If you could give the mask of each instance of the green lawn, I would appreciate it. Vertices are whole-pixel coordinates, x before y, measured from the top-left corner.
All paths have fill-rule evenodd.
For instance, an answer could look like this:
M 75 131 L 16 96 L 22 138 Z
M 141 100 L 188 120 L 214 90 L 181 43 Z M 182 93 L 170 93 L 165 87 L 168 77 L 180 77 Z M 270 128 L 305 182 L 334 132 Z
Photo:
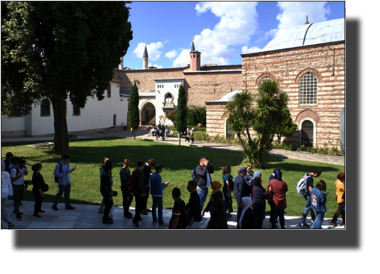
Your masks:
M 238 152 L 204 148 L 181 146 L 129 138 L 105 138 L 87 140 L 86 139 L 70 140 L 70 166 L 77 165 L 76 171 L 71 174 L 72 184 L 71 199 L 72 203 L 100 204 L 102 198 L 100 191 L 99 169 L 103 162 L 104 156 L 109 156 L 114 164 L 113 176 L 114 180 L 114 189 L 121 194 L 119 172 L 122 167 L 123 158 L 131 159 L 131 170 L 135 169 L 137 160 L 140 159 L 144 161 L 153 158 L 159 163 L 164 165 L 162 176 L 163 182 L 170 181 L 169 187 L 165 189 L 163 198 L 164 208 L 171 209 L 174 203 L 171 194 L 173 187 L 180 187 L 182 194 L 182 198 L 187 202 L 190 196 L 186 189 L 187 183 L 191 179 L 190 172 L 198 163 L 200 158 L 205 155 L 214 167 L 215 172 L 211 179 L 222 181 L 222 170 L 225 165 L 230 165 L 232 169 L 232 175 L 236 176 L 240 164 L 242 160 L 242 153 Z M 305 203 L 304 198 L 296 194 L 296 184 L 304 174 L 318 168 L 322 171 L 321 179 L 327 183 L 327 191 L 331 192 L 328 197 L 326 217 L 332 217 L 337 207 L 335 199 L 335 182 L 337 174 L 344 171 L 344 166 L 314 162 L 296 160 L 273 157 L 266 170 L 261 170 L 263 178 L 263 186 L 267 185 L 269 176 L 274 168 L 280 168 L 283 173 L 283 180 L 288 183 L 287 204 L 286 215 L 301 216 Z M 45 194 L 44 202 L 52 202 L 57 191 L 57 185 L 54 181 L 53 173 L 56 163 L 60 161 L 62 154 L 47 147 L 38 148 L 28 147 L 24 144 L 6 144 L 2 145 L 2 156 L 5 160 L 5 154 L 10 151 L 15 155 L 25 157 L 31 163 L 41 162 L 43 166 L 41 173 L 44 177 L 46 182 L 50 186 L 50 190 Z M 30 186 L 24 195 L 24 200 L 34 200 Z M 119 194 L 114 201 L 116 206 L 122 205 L 122 198 Z M 27 181 L 31 181 L 31 172 L 25 177 Z M 152 201 L 151 196 L 147 204 L 151 207 Z M 236 200 L 233 207 L 236 212 Z M 267 211 L 269 214 L 269 206 L 267 205 Z

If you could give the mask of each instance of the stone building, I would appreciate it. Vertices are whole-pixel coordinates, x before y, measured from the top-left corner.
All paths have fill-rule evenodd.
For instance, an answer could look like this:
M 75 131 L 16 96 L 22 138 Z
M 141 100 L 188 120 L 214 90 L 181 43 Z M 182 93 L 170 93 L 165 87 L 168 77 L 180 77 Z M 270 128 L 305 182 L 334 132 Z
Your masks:
M 258 87 L 261 81 L 268 78 L 278 81 L 281 89 L 289 95 L 288 107 L 290 111 L 293 122 L 298 125 L 298 129 L 293 136 L 284 140 L 286 143 L 290 143 L 295 146 L 322 146 L 330 141 L 335 145 L 339 141 L 344 145 L 344 119 L 345 97 L 345 50 L 344 19 L 338 19 L 312 24 L 307 21 L 302 25 L 279 34 L 260 52 L 242 54 L 242 88 L 254 93 L 258 93 Z M 227 136 L 229 131 L 224 114 L 224 107 L 233 94 L 226 96 L 218 100 L 207 101 L 207 132 L 210 136 L 221 135 Z
M 159 122 L 161 116 L 165 116 L 171 111 L 177 107 L 178 91 L 180 85 L 183 84 L 186 92 L 188 106 L 192 105 L 201 106 L 205 106 L 205 101 L 217 99 L 236 89 L 241 89 L 242 82 L 241 81 L 242 65 L 232 65 L 220 66 L 211 63 L 201 66 L 201 52 L 195 50 L 194 42 L 193 41 L 189 55 L 189 63 L 186 67 L 170 68 L 164 68 L 148 67 L 148 52 L 145 45 L 143 57 L 143 69 L 137 69 L 119 68 L 115 73 L 115 78 L 121 82 L 120 92 L 124 94 L 130 94 L 131 88 L 135 81 L 139 89 L 139 93 L 140 103 L 139 107 L 140 113 L 140 124 L 145 125 Z M 173 123 L 167 118 L 165 124 L 170 125 Z

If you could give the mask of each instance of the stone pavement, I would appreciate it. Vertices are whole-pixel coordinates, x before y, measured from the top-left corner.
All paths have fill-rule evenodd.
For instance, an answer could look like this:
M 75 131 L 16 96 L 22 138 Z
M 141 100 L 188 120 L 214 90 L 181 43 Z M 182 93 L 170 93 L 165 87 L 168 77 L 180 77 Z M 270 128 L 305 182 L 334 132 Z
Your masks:
M 9 200 L 7 204 L 6 209 L 11 219 L 15 225 L 15 229 L 138 229 L 133 225 L 132 220 L 123 217 L 123 207 L 113 207 L 111 211 L 113 215 L 113 219 L 114 223 L 110 225 L 101 223 L 103 214 L 98 213 L 99 205 L 72 204 L 76 210 L 66 210 L 63 203 L 58 203 L 58 212 L 52 209 L 52 203 L 43 203 L 41 208 L 47 212 L 40 214 L 42 218 L 33 218 L 34 205 L 34 201 L 24 201 L 19 210 L 24 213 L 21 221 L 17 220 L 13 211 L 13 200 Z M 161 228 L 156 224 L 152 224 L 152 217 L 150 212 L 148 215 L 140 215 L 144 219 L 139 222 L 141 229 L 168 229 L 166 228 Z M 285 216 L 285 229 L 309 229 L 297 226 L 301 217 Z M 330 223 L 331 218 L 325 218 L 321 229 L 346 229 L 341 225 L 334 228 Z M 232 213 L 232 217 L 228 222 L 229 229 L 236 229 L 237 221 L 236 213 Z M 163 215 L 164 222 L 169 223 L 173 211 L 165 208 Z M 205 219 L 198 229 L 205 229 L 210 217 L 209 213 L 205 213 Z M 270 229 L 271 225 L 268 221 L 269 216 L 266 216 L 263 225 L 263 229 Z M 8 227 L 7 223 L 2 221 L 3 227 L 6 228 Z M 134 214 L 134 208 L 130 208 L 131 213 Z M 337 224 L 341 224 L 341 219 L 339 219 Z M 309 216 L 308 223 L 312 222 Z

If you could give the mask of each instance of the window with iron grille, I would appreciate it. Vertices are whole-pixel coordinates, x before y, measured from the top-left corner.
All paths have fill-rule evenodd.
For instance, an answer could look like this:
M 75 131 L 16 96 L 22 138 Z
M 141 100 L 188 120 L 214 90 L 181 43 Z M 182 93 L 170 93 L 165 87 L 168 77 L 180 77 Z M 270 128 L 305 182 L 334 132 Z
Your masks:
M 49 99 L 43 99 L 41 103 L 41 117 L 49 117 L 50 115 L 50 103 Z
M 311 121 L 307 120 L 302 123 L 302 145 L 304 145 L 306 147 L 312 147 L 313 145 L 313 141 L 314 129 L 313 124 Z
M 299 85 L 299 103 L 300 105 L 305 104 L 317 104 L 317 79 L 315 75 L 309 72 L 303 75 L 300 80 Z

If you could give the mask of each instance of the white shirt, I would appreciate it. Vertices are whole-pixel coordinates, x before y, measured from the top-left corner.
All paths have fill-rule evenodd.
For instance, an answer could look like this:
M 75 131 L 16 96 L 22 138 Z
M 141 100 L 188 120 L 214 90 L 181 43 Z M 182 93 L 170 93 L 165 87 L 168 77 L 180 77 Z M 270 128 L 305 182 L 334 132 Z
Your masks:
M 2 176 L 1 187 L 2 194 L 1 195 L 2 198 L 6 198 L 13 195 L 13 189 L 9 173 L 5 171 L 3 171 L 1 175 Z
M 14 185 L 22 185 L 24 182 L 24 175 L 26 170 L 27 172 L 27 168 L 26 165 L 23 169 L 19 169 L 18 165 L 17 167 L 11 170 L 11 177 L 15 178 L 19 176 L 20 175 L 20 171 L 22 171 L 23 174 L 22 175 L 19 179 L 13 182 Z M 18 172 L 16 171 L 19 170 Z

